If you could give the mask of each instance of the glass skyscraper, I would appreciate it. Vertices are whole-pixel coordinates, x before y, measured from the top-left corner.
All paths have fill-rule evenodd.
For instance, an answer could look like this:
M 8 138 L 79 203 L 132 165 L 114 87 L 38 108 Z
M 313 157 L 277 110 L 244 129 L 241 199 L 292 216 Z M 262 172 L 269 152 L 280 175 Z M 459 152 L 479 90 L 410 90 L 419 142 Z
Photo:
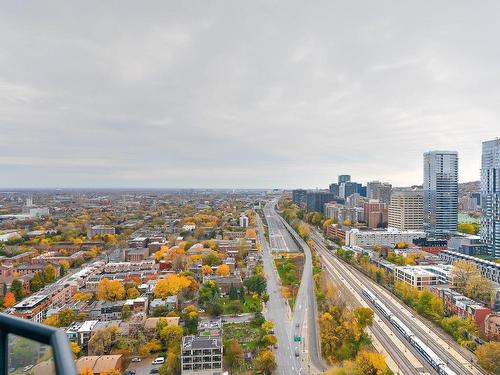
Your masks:
M 500 139 L 496 139 L 491 141 L 482 142 L 481 190 L 481 203 L 482 211 L 480 235 L 482 241 L 486 246 L 486 251 L 488 255 L 496 258 L 500 258 Z
M 424 180 L 423 184 L 424 196 L 424 230 L 434 237 L 445 237 L 457 231 L 458 213 L 458 153 L 454 151 L 431 151 L 424 153 Z

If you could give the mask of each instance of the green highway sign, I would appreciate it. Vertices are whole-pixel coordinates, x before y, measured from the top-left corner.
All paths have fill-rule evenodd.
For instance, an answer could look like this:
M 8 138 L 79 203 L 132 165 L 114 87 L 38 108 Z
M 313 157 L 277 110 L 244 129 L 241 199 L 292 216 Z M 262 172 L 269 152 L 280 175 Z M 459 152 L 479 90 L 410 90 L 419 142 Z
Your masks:
M 294 342 L 301 342 L 301 336 L 294 336 Z

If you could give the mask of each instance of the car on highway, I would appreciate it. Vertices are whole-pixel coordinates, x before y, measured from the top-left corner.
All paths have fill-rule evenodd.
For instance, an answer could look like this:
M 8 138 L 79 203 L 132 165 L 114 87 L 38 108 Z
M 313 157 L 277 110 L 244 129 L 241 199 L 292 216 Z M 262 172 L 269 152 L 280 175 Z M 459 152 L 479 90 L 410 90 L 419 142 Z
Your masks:
M 150 374 L 157 374 L 159 373 L 159 369 L 157 368 L 153 368 L 150 370 Z
M 124 372 L 123 375 L 136 375 L 136 371 L 134 370 L 128 370 Z
M 274 349 L 278 349 L 278 344 L 276 344 L 278 343 L 274 344 Z
M 300 327 L 300 323 L 296 323 L 295 327 L 298 328 Z
M 298 348 L 295 348 L 295 357 L 299 357 L 300 356 L 300 352 Z

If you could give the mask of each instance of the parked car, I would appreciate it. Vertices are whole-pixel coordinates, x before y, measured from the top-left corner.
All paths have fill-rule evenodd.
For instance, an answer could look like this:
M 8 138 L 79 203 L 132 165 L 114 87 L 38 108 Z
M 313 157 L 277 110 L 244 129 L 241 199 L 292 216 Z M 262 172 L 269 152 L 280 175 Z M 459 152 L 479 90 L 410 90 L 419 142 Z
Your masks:
M 133 357 L 131 360 L 131 362 L 141 362 L 141 358 L 139 357 Z
M 153 365 L 158 364 L 163 364 L 165 361 L 164 357 L 159 357 L 155 358 L 152 362 Z

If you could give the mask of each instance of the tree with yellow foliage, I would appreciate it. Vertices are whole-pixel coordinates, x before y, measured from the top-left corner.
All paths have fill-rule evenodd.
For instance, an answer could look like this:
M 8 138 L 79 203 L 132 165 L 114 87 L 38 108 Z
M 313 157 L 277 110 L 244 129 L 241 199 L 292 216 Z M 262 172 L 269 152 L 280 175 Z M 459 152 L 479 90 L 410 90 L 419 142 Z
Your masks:
M 140 293 L 137 288 L 133 287 L 128 289 L 127 288 L 126 294 L 128 299 L 134 299 L 140 296 Z
M 78 358 L 79 355 L 81 351 L 81 347 L 76 343 L 72 341 L 70 343 L 70 348 L 73 354 L 74 358 Z
M 180 276 L 176 274 L 169 274 L 166 278 L 158 280 L 153 290 L 155 297 L 158 298 L 164 299 L 169 296 L 178 294 L 182 290 L 187 288 L 191 285 L 191 281 L 188 277 L 184 276 Z
M 274 321 L 266 320 L 261 326 L 262 330 L 267 333 L 272 331 L 274 327 Z
M 87 293 L 77 292 L 79 293 L 75 293 L 72 298 L 73 298 L 74 301 L 88 301 L 92 299 L 93 298 L 93 294 L 91 293 Z
M 388 373 L 388 368 L 383 355 L 378 353 L 369 351 L 361 350 L 356 357 L 354 367 L 354 371 L 355 375 L 384 375 Z
M 479 364 L 486 370 L 494 374 L 500 374 L 500 342 L 493 341 L 484 344 L 478 347 L 475 352 L 477 356 Z
M 216 274 L 219 276 L 229 276 L 230 274 L 230 269 L 228 265 L 226 264 L 222 264 L 217 267 Z
M 479 274 L 479 272 L 475 264 L 471 262 L 464 260 L 459 260 L 453 264 L 453 269 L 451 273 L 452 285 L 462 293 L 464 292 L 467 285 L 471 276 Z
M 98 283 L 97 298 L 99 300 L 106 300 L 110 301 L 123 300 L 125 297 L 125 289 L 123 285 L 120 281 L 116 280 L 109 280 L 108 278 L 104 278 Z
M 109 369 L 104 371 L 99 374 L 100 375 L 121 375 L 121 372 L 113 368 L 114 369 Z
M 93 371 L 92 370 L 88 368 L 84 368 L 80 373 L 80 375 L 94 375 Z
M 260 352 L 260 354 L 256 357 L 255 362 L 255 368 L 259 371 L 264 372 L 262 373 L 268 374 L 272 373 L 276 368 L 277 366 L 274 354 L 272 351 L 268 350 L 264 350 Z
M 48 325 L 54 327 L 58 327 L 58 323 L 59 324 L 57 315 L 51 315 L 42 321 L 43 324 Z
M 207 265 L 203 265 L 202 268 L 202 273 L 204 276 L 212 274 L 212 270 L 211 266 Z

